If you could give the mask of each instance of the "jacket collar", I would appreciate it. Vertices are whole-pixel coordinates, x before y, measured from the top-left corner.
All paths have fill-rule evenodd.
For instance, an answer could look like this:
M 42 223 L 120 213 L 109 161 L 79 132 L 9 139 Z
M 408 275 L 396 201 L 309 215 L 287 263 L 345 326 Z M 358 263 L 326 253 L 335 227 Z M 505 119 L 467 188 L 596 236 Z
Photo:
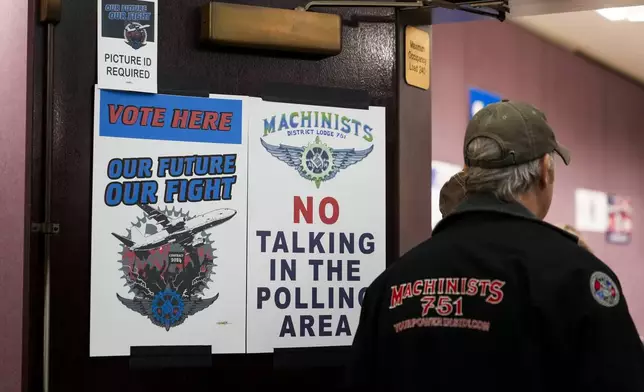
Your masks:
M 538 220 L 536 216 L 524 206 L 517 202 L 506 202 L 499 199 L 492 194 L 484 193 L 478 194 L 468 194 L 465 199 L 461 202 L 449 216 L 453 215 L 462 214 L 467 212 L 480 211 L 485 211 L 511 215 L 527 219 Z
M 550 227 L 566 237 L 576 242 L 578 241 L 578 237 L 566 231 L 539 219 L 529 210 L 519 202 L 507 202 L 499 199 L 491 193 L 476 193 L 474 194 L 467 194 L 464 200 L 455 209 L 452 213 L 448 215 L 438 223 L 432 233 L 434 234 L 443 230 L 448 226 L 456 219 L 461 216 L 465 216 L 473 212 L 486 212 L 495 213 L 527 220 L 532 222 Z

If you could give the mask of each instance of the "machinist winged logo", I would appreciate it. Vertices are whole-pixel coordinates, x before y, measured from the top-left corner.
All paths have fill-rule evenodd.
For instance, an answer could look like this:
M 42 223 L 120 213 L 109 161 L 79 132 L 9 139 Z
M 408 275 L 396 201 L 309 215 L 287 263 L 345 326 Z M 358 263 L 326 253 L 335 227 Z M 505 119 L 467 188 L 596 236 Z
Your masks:
M 304 178 L 315 183 L 316 187 L 319 188 L 321 183 L 333 179 L 342 170 L 365 159 L 373 150 L 373 145 L 368 148 L 363 150 L 349 149 L 334 149 L 322 142 L 318 136 L 315 141 L 303 147 L 298 147 L 281 144 L 277 145 L 272 145 L 260 139 L 263 146 L 271 155 L 292 167 Z
M 142 298 L 128 299 L 116 294 L 119 301 L 129 309 L 149 318 L 153 324 L 168 330 L 181 324 L 189 317 L 207 308 L 218 299 L 219 294 L 207 299 L 194 298 L 187 301 L 180 295 L 168 287 L 163 291 L 159 292 L 151 299 Z

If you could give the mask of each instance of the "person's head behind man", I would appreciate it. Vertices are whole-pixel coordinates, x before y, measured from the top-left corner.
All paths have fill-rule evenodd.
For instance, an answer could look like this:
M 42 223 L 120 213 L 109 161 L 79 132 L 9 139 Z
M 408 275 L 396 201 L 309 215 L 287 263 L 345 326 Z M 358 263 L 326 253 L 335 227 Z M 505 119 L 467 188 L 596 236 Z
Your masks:
M 479 111 L 471 120 L 466 131 L 464 147 L 464 156 L 467 169 L 464 173 L 464 188 L 467 193 L 491 193 L 501 200 L 509 202 L 520 202 L 540 219 L 544 218 L 549 210 L 552 199 L 555 176 L 555 153 L 560 156 L 567 165 L 570 160 L 570 152 L 557 142 L 554 133 L 548 124 L 545 115 L 533 106 L 525 103 L 505 101 L 489 105 Z

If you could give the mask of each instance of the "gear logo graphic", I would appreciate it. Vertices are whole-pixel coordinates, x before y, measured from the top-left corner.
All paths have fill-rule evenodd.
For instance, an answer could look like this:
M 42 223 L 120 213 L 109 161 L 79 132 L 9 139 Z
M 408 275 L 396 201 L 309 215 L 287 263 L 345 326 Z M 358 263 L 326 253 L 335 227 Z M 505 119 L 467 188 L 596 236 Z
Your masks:
M 272 145 L 268 143 L 263 139 L 260 140 L 263 146 L 271 155 L 298 171 L 301 177 L 313 182 L 318 189 L 322 182 L 328 181 L 336 177 L 339 172 L 364 159 L 373 151 L 373 145 L 368 148 L 363 150 L 349 149 L 334 149 L 322 142 L 318 136 L 314 141 L 306 146 L 300 147 L 285 145 L 286 144 Z
M 321 181 L 327 176 L 328 176 L 332 169 L 333 158 L 331 149 L 327 145 L 320 142 L 319 138 L 316 138 L 315 142 L 311 143 L 304 148 L 302 159 L 302 170 L 311 178 L 312 178 L 318 188 Z
M 168 330 L 172 325 L 177 323 L 183 314 L 184 308 L 184 303 L 182 297 L 175 291 L 167 287 L 165 290 L 156 294 L 152 302 L 152 309 L 154 317 L 158 323 L 162 324 Z

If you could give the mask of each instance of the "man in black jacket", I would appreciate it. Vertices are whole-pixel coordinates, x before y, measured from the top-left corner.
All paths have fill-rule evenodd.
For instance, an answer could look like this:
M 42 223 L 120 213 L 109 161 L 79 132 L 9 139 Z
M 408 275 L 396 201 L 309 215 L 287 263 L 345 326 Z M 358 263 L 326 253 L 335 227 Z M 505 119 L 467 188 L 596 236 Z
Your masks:
M 431 238 L 406 254 L 373 282 L 364 298 L 359 326 L 354 339 L 350 378 L 354 390 L 405 391 L 409 388 L 427 391 L 588 391 L 593 390 L 644 391 L 644 352 L 618 280 L 610 268 L 576 243 L 576 237 L 543 221 L 551 204 L 555 174 L 555 153 L 568 165 L 570 153 L 559 144 L 543 113 L 528 104 L 504 101 L 486 107 L 476 114 L 466 129 L 464 155 L 467 168 L 460 177 L 466 193 L 463 201 L 437 225 Z

